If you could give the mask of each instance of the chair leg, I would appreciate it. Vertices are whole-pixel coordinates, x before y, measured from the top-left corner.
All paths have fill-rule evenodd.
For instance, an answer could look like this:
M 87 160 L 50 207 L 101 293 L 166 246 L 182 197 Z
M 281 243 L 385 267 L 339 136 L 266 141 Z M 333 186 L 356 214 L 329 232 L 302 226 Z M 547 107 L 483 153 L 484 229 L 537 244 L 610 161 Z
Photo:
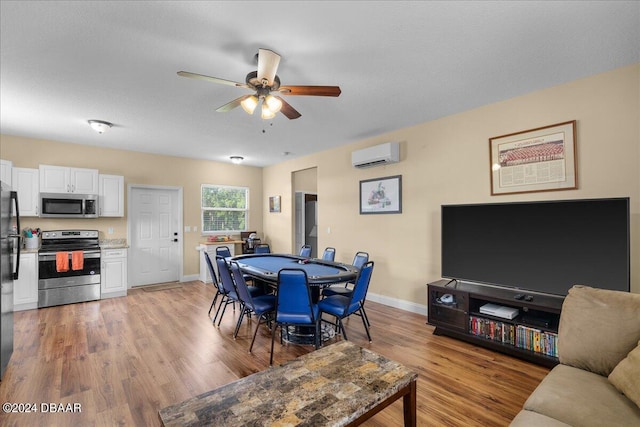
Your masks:
M 224 305 L 226 308 L 226 303 L 227 297 L 224 295 L 222 295 L 220 304 L 217 309 L 214 317 L 212 321 L 213 324 L 215 324 L 217 319 L 220 312 Z
M 243 304 L 240 304 L 240 314 L 237 322 L 236 325 L 233 336 L 235 340 L 239 331 L 242 321 L 247 311 Z
M 269 313 L 262 313 L 258 319 L 258 323 L 257 323 L 249 349 L 249 353 L 251 353 L 257 334 L 261 321 L 264 317 L 265 323 L 266 324 L 267 323 L 267 319 L 264 315 Z
M 372 341 L 367 323 L 366 316 L 364 312 L 364 308 L 361 306 L 359 310 L 360 310 L 363 323 L 365 329 L 370 343 Z
M 216 302 L 218 298 L 219 293 L 217 290 L 216 293 L 213 299 L 210 307 L 208 313 L 208 315 L 209 317 L 212 310 L 212 309 L 215 305 Z
M 337 320 L 338 322 L 343 335 L 343 338 L 346 340 L 348 340 L 345 328 L 341 318 L 337 318 Z
M 274 320 L 271 333 L 271 342 L 270 361 L 270 367 L 273 363 L 273 355 L 274 343 L 275 333 L 277 326 L 277 322 Z
M 366 313 L 366 309 L 365 311 L 364 306 L 361 307 L 364 319 L 366 319 L 367 324 L 370 328 L 371 325 L 370 320 L 369 322 L 368 315 Z
M 224 307 L 221 314 L 219 320 L 218 318 L 218 322 L 217 326 L 219 327 L 222 319 L 226 310 L 228 304 L 233 304 L 235 303 L 227 298 L 227 300 L 225 302 Z M 234 306 L 234 312 L 235 310 L 235 304 Z

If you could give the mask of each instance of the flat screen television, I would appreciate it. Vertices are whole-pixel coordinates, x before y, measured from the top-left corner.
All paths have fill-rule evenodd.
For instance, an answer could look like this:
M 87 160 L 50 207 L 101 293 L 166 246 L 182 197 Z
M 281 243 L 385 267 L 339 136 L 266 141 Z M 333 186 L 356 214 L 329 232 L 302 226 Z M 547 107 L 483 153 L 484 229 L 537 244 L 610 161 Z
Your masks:
M 595 199 L 455 205 L 445 205 L 441 206 L 442 232 L 442 274 L 444 278 L 479 283 L 511 287 L 530 291 L 564 296 L 573 285 L 579 284 L 600 288 L 630 292 L 630 223 L 629 198 Z

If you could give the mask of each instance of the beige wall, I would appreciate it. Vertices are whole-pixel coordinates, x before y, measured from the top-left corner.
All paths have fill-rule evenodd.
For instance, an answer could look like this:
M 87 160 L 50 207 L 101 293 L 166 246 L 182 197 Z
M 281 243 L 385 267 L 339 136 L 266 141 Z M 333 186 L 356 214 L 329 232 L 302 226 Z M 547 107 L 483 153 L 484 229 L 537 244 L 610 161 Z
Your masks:
M 198 232 L 184 233 L 183 246 L 183 275 L 195 275 L 199 273 L 199 263 L 198 252 L 194 249 L 199 241 L 206 240 L 201 236 L 200 201 L 200 184 L 214 184 L 250 187 L 250 207 L 249 220 L 250 228 L 262 232 L 264 202 L 262 194 L 262 168 L 228 164 L 224 163 L 101 148 L 83 145 L 31 139 L 0 134 L 0 158 L 13 161 L 15 167 L 38 168 L 40 164 L 46 164 L 75 167 L 94 168 L 105 174 L 124 175 L 125 189 L 130 184 L 139 184 L 178 187 L 183 187 L 183 222 L 185 226 L 197 227 Z M 23 227 L 38 227 L 42 229 L 79 228 L 97 229 L 101 231 L 100 238 L 127 238 L 127 213 L 125 204 L 125 218 L 105 218 L 78 220 L 60 219 L 22 218 Z M 109 227 L 115 229 L 112 235 L 106 234 Z
M 283 212 L 277 217 L 265 216 L 264 229 L 276 251 L 291 252 L 292 172 L 317 166 L 317 189 L 319 197 L 319 226 L 318 247 L 332 246 L 337 249 L 336 260 L 350 262 L 356 250 L 368 251 L 376 264 L 370 291 L 375 294 L 417 304 L 426 304 L 426 283 L 440 278 L 440 204 L 456 203 L 502 202 L 528 200 L 568 199 L 627 196 L 631 198 L 632 291 L 640 294 L 640 65 L 635 65 L 486 106 L 299 159 L 292 160 L 264 169 L 264 194 L 283 194 Z M 490 196 L 489 156 L 488 138 L 577 119 L 578 190 L 495 196 Z M 398 215 L 358 215 L 359 180 L 401 174 L 403 181 L 403 213 Z M 401 141 L 401 163 L 367 169 L 355 169 L 350 165 L 351 151 L 387 141 Z

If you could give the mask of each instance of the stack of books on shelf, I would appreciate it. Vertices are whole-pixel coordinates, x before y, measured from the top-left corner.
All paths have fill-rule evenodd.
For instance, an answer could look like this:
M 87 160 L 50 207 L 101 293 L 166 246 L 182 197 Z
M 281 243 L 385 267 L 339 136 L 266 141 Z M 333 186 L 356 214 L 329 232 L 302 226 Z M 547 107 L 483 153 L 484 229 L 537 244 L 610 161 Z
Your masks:
M 469 316 L 469 332 L 474 335 L 495 341 L 507 344 L 515 345 L 515 339 L 516 335 L 515 330 L 515 326 L 512 324 L 474 316 Z
M 557 334 L 550 332 L 544 332 L 538 329 L 528 327 L 521 325 L 516 325 L 516 342 L 515 344 L 517 347 L 554 357 L 558 357 L 557 346 Z

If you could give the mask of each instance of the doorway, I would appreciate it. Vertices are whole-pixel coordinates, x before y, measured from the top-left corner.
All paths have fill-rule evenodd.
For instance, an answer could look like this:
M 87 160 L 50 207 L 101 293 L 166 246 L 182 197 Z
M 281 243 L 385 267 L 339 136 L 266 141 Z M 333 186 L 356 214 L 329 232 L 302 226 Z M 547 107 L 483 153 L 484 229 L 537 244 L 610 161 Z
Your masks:
M 295 238 L 294 253 L 299 253 L 300 248 L 304 245 L 310 245 L 312 249 L 311 257 L 317 257 L 318 252 L 317 249 L 318 245 L 317 242 L 318 214 L 317 210 L 318 206 L 318 199 L 317 194 L 302 192 L 295 192 Z
M 131 287 L 178 281 L 181 275 L 183 262 L 182 257 L 182 188 L 135 185 L 130 185 L 128 189 L 128 239 L 130 243 L 129 256 L 129 283 Z

